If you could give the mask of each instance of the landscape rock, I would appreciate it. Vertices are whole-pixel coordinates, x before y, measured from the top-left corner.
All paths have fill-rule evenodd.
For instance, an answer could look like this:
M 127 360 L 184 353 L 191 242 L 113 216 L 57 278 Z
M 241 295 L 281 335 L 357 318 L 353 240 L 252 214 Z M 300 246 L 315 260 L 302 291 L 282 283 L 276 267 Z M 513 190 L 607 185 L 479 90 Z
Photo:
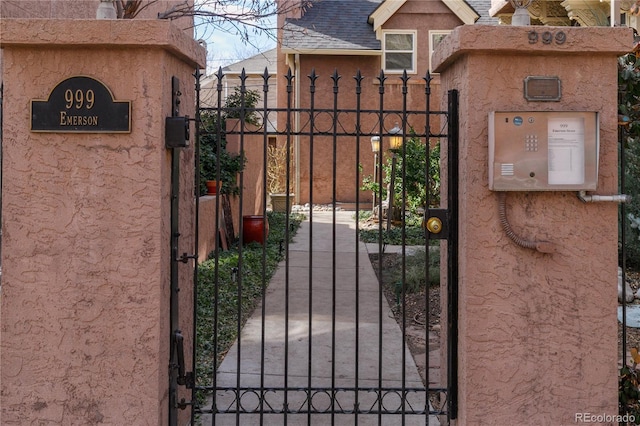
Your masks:
M 622 288 L 623 290 L 622 284 L 623 286 L 622 268 L 618 268 L 618 300 L 621 304 L 622 300 L 623 294 Z M 626 302 L 629 303 L 633 301 L 635 296 L 628 282 L 626 284 L 625 282 L 626 292 Z

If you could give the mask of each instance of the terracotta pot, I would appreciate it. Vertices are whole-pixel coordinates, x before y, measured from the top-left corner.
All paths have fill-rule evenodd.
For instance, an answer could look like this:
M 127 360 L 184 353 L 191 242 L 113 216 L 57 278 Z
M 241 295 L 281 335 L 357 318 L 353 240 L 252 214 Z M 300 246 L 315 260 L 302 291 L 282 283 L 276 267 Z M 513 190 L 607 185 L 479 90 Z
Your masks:
M 217 195 L 218 190 L 221 189 L 222 185 L 222 181 L 208 180 L 210 181 L 206 181 L 207 191 L 207 195 Z
M 262 245 L 265 243 L 263 237 L 268 235 L 269 226 L 268 225 L 268 220 L 266 216 L 258 215 L 248 215 L 243 217 L 243 243 L 248 244 L 252 242 L 256 242 Z M 266 230 L 266 234 L 262 233 L 265 228 Z

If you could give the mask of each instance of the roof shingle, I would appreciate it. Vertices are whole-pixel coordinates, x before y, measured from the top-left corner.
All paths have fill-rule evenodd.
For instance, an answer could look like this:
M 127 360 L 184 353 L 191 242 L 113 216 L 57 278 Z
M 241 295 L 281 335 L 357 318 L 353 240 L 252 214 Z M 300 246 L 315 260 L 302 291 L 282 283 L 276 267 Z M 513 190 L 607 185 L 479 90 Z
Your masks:
M 380 41 L 376 39 L 372 26 L 367 21 L 369 16 L 383 0 L 323 0 L 313 2 L 301 19 L 289 19 L 285 22 L 283 41 L 283 46 L 288 48 L 301 50 L 312 49 L 380 50 Z

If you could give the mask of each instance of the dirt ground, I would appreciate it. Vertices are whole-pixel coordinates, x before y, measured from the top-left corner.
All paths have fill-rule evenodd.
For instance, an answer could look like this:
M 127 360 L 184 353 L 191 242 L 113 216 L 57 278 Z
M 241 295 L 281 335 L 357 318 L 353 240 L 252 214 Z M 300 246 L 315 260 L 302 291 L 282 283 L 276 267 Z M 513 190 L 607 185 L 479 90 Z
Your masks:
M 399 303 L 395 285 L 396 280 L 389 271 L 399 267 L 401 255 L 393 253 L 383 253 L 382 268 L 387 272 L 382 274 L 383 282 L 383 290 L 389 304 L 400 327 L 402 327 L 404 318 L 408 346 L 413 356 L 424 384 L 426 385 L 427 376 L 423 359 L 427 350 L 426 329 L 428 325 L 430 337 L 429 347 L 432 351 L 434 345 L 438 345 L 440 332 L 441 321 L 440 290 L 439 286 L 430 286 L 429 291 L 429 319 L 426 318 L 427 302 L 425 290 L 417 292 L 407 292 L 404 296 L 405 301 L 403 310 L 401 302 Z M 378 272 L 379 259 L 378 254 L 371 254 L 370 259 L 379 280 L 381 276 Z

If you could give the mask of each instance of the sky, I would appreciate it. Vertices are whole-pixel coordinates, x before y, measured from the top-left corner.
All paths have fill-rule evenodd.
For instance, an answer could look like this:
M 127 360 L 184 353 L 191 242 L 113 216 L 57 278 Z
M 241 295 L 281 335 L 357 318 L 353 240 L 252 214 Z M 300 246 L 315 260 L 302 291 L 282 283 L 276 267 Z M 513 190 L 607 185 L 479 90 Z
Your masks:
M 223 67 L 271 49 L 276 46 L 274 31 L 265 32 L 246 27 L 235 28 L 231 23 L 203 23 L 202 18 L 196 17 L 195 38 L 205 40 L 207 47 L 207 75 L 216 72 L 219 67 Z M 216 0 L 196 0 L 196 4 L 205 9 L 211 9 L 215 7 Z M 272 15 L 266 23 L 260 24 L 261 28 L 275 28 L 276 17 Z M 245 28 L 248 33 L 249 41 L 244 40 L 240 33 Z M 234 9 L 229 13 L 235 13 Z

